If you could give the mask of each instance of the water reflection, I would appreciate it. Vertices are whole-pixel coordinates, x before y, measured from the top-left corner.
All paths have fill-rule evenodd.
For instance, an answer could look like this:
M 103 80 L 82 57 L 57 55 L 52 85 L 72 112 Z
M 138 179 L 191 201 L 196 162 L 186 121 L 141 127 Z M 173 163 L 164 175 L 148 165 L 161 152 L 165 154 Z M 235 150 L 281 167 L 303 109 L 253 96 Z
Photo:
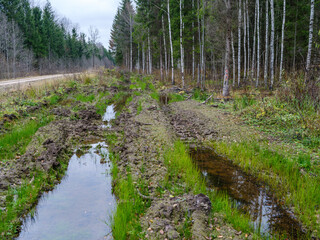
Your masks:
M 91 144 L 89 152 L 79 157 L 76 154 L 71 157 L 66 175 L 62 180 L 60 184 L 56 186 L 54 190 L 43 194 L 35 210 L 34 216 L 28 216 L 24 222 L 20 236 L 16 239 L 21 240 L 66 240 L 70 239 L 85 240 L 92 239 L 94 240 L 111 238 L 111 230 L 108 224 L 111 216 L 116 204 L 115 199 L 112 193 L 111 176 L 107 174 L 109 163 L 100 164 L 101 158 L 109 159 L 107 146 L 103 143 Z
M 229 196 L 235 200 L 238 207 L 242 210 L 250 214 L 255 227 L 263 235 L 268 236 L 271 234 L 283 234 L 293 239 L 307 239 L 306 235 L 299 224 L 295 219 L 291 212 L 283 208 L 263 185 L 259 184 L 256 178 L 243 172 L 240 168 L 234 165 L 230 161 L 219 156 L 210 149 L 191 149 L 190 152 L 192 157 L 199 167 L 207 181 L 209 187 L 213 188 L 219 191 L 223 191 L 227 192 Z
M 103 125 L 105 129 L 106 128 L 111 128 L 111 123 L 110 121 L 114 119 L 115 119 L 116 111 L 115 113 L 114 105 L 109 105 L 111 106 L 108 106 L 102 120 L 105 122 L 107 122 L 107 126 Z

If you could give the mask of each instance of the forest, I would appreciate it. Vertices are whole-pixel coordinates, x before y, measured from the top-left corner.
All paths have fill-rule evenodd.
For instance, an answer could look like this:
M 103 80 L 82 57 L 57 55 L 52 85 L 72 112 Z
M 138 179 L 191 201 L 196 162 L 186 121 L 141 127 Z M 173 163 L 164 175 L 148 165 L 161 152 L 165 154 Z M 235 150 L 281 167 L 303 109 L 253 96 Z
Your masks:
M 0 51 L 0 78 L 5 79 L 27 76 L 37 74 L 46 74 L 72 72 L 77 72 L 99 66 L 107 67 L 113 65 L 109 51 L 103 47 L 103 45 L 97 41 L 99 34 L 95 28 L 90 29 L 90 36 L 86 36 L 77 29 L 76 25 L 71 23 L 71 21 L 64 17 L 58 17 L 53 10 L 49 1 L 45 3 L 44 7 L 39 6 L 32 3 L 28 0 L 0 0 Z
M 307 79 L 312 81 L 310 88 L 315 89 L 320 84 L 317 75 L 319 68 L 319 10 L 320 6 L 317 1 L 253 0 L 239 0 L 235 1 L 225 0 L 208 1 L 204 0 L 159 1 L 149 0 L 137 0 L 135 9 L 131 0 L 122 0 L 113 23 L 112 36 L 110 43 L 110 48 L 117 64 L 128 69 L 150 74 L 158 71 L 160 78 L 169 80 L 174 84 L 177 78 L 182 85 L 194 83 L 199 87 L 203 89 L 209 84 L 223 87 L 223 95 L 229 95 L 229 86 L 236 87 L 250 85 L 270 89 L 283 84 L 290 78 L 307 74 Z
M 157 239 L 210 240 L 214 239 L 255 240 L 318 240 L 320 236 L 320 0 L 119 0 L 118 7 L 113 0 L 77 1 L 78 5 L 86 3 L 82 13 L 95 9 L 82 25 L 99 18 L 110 29 L 110 37 L 108 50 L 99 41 L 99 26 L 90 28 L 87 36 L 66 18 L 58 15 L 49 2 L 37 5 L 30 0 L 0 0 L 0 77 L 5 79 L 42 74 L 63 73 L 61 77 L 44 76 L 0 81 L 0 239 L 28 240 L 33 239 L 93 240 L 100 239 L 128 240 Z M 112 8 L 113 12 L 104 21 L 104 14 Z M 102 9 L 102 1 L 109 9 Z

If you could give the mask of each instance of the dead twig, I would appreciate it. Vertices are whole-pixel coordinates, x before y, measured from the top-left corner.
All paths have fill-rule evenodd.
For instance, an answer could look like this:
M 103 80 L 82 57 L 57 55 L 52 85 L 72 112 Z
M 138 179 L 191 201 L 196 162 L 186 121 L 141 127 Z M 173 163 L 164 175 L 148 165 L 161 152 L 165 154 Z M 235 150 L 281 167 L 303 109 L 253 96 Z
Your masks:
M 203 102 L 200 104 L 207 104 L 210 99 L 212 99 L 214 94 L 213 94 L 210 96 Z

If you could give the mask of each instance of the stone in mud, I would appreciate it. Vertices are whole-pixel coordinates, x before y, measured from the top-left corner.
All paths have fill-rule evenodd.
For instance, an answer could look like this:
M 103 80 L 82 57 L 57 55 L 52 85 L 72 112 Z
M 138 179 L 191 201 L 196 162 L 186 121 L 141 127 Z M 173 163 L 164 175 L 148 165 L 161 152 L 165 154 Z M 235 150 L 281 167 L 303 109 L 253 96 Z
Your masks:
M 191 204 L 197 209 L 195 210 L 200 210 L 209 214 L 211 210 L 211 202 L 208 196 L 207 196 L 203 194 L 198 194 L 191 200 Z
M 168 239 L 179 239 L 180 236 L 178 232 L 172 229 L 170 229 L 167 233 Z
M 161 206 L 159 214 L 161 217 L 170 218 L 173 211 L 173 207 L 170 205 L 166 205 L 162 204 L 162 206 Z

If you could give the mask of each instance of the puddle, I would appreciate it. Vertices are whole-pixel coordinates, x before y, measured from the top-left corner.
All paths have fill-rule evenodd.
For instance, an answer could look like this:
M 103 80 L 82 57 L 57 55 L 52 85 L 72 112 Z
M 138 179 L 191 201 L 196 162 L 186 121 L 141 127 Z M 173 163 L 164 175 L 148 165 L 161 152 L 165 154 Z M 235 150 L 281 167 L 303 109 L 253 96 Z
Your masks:
M 236 203 L 237 207 L 242 211 L 250 215 L 256 230 L 266 237 L 281 235 L 287 236 L 291 239 L 308 239 L 306 234 L 299 223 L 295 218 L 292 212 L 283 208 L 276 199 L 272 195 L 265 186 L 259 184 L 256 178 L 243 172 L 240 168 L 236 166 L 230 161 L 216 154 L 210 149 L 197 148 L 199 149 L 190 149 L 191 156 L 197 164 L 200 170 L 207 181 L 208 186 L 217 190 L 226 192 Z
M 51 192 L 43 193 L 34 210 L 34 214 L 30 214 L 24 219 L 20 234 L 17 240 L 67 240 L 72 239 L 83 240 L 94 239 L 92 240 L 112 239 L 112 234 L 110 226 L 111 217 L 116 207 L 116 199 L 112 192 L 112 176 L 109 175 L 110 169 L 110 165 L 108 148 L 106 144 L 97 138 L 92 138 L 82 143 L 84 147 L 76 150 L 70 160 L 67 171 L 60 184 L 55 187 Z M 111 120 L 115 118 L 115 113 L 113 105 L 107 107 L 103 120 L 108 122 L 108 127 Z
M 108 106 L 102 120 L 104 121 L 102 122 L 107 122 L 107 125 L 103 125 L 103 128 L 111 128 L 111 120 L 115 119 L 116 113 L 114 107 L 114 105 L 109 105 L 111 106 Z
M 75 154 L 71 158 L 66 174 L 59 185 L 56 186 L 54 190 L 43 194 L 36 208 L 33 216 L 29 215 L 24 221 L 20 235 L 17 240 L 36 240 L 43 239 L 48 240 L 59 239 L 63 240 L 72 239 L 82 240 L 93 239 L 112 239 L 110 226 L 108 224 L 116 205 L 116 201 L 112 191 L 111 183 L 112 177 L 107 173 L 110 167 L 109 163 L 103 163 L 104 158 L 108 160 L 108 149 L 104 142 L 91 145 L 89 152 L 79 157 Z

